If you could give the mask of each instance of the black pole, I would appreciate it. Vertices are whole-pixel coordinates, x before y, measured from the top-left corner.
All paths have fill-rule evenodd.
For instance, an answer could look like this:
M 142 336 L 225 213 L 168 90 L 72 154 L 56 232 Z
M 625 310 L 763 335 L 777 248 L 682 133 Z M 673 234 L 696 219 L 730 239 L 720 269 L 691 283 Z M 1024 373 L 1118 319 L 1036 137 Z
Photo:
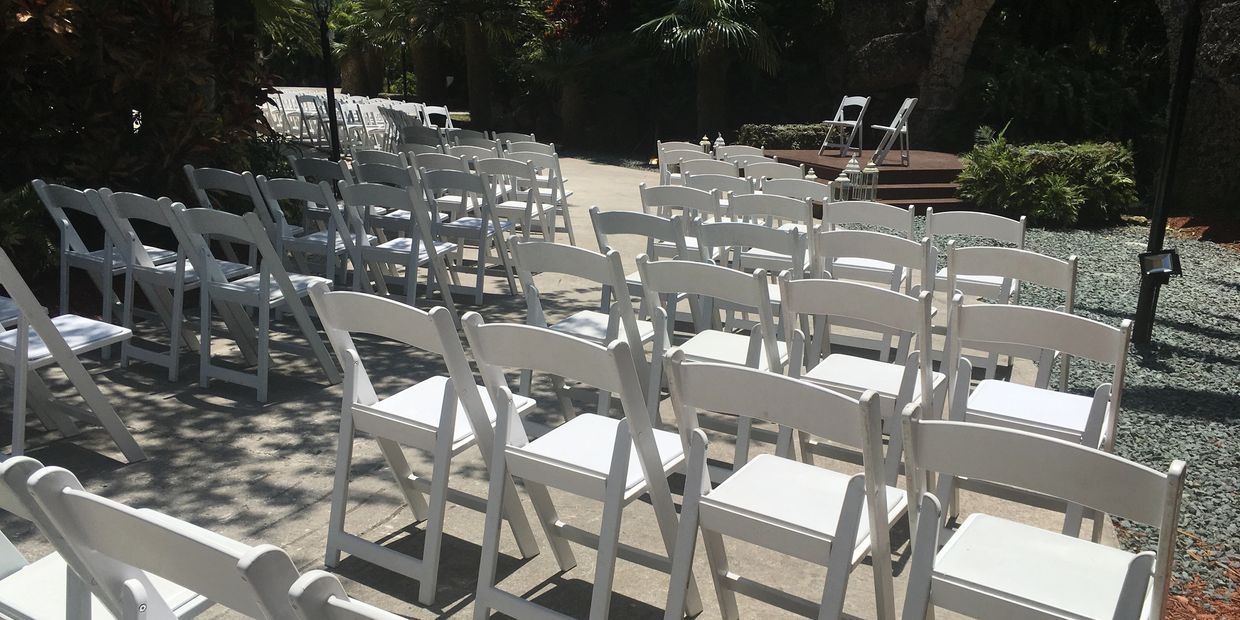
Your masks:
M 326 85 L 329 128 L 331 149 L 331 160 L 339 161 L 341 153 L 339 141 L 336 111 L 336 102 L 334 88 L 334 70 L 331 55 L 329 27 L 325 16 L 320 16 L 320 39 L 324 70 L 324 80 Z
M 1194 73 L 1201 19 L 1201 0 L 1192 0 L 1183 24 L 1179 57 L 1168 109 L 1168 133 L 1163 158 L 1161 174 L 1156 189 L 1146 252 L 1155 252 L 1163 249 L 1167 219 L 1168 196 L 1173 189 L 1190 88 Z M 1143 276 L 1132 339 L 1135 344 L 1148 344 L 1151 336 L 1159 290 L 1165 278 Z
M 407 42 L 402 39 L 401 46 L 401 72 L 402 94 L 402 101 L 408 102 L 409 97 L 407 79 L 408 72 L 407 67 Z

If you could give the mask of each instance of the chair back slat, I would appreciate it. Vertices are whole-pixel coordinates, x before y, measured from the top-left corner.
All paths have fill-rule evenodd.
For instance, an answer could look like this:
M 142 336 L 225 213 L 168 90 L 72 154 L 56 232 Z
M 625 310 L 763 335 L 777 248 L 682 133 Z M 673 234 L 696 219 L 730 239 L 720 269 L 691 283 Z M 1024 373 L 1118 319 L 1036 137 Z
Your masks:
M 755 188 L 754 181 L 747 177 L 740 177 L 735 175 L 706 173 L 684 173 L 684 185 L 691 188 L 715 192 L 721 196 L 726 193 L 741 194 L 749 194 L 754 192 Z
M 353 182 L 353 177 L 344 162 L 337 162 L 326 159 L 316 158 L 296 158 L 290 155 L 289 161 L 294 173 L 299 179 L 313 182 L 326 181 L 333 183 L 340 181 Z
M 1022 248 L 1025 240 L 1026 219 L 1023 215 L 1017 220 L 993 214 L 973 211 L 957 211 L 940 213 L 933 211 L 933 207 L 928 207 L 926 217 L 926 235 L 933 239 L 940 235 L 953 236 L 962 235 L 989 238 Z
M 831 270 L 831 260 L 845 257 L 870 259 L 887 262 L 907 269 L 921 271 L 921 290 L 933 290 L 935 267 L 938 259 L 927 237 L 919 242 L 879 232 L 852 230 L 827 230 L 816 233 L 813 238 L 813 249 L 816 261 L 814 266 L 817 274 Z
M 679 212 L 689 218 L 695 214 L 699 217 L 720 217 L 724 215 L 719 205 L 718 197 L 708 191 L 681 186 L 664 185 L 648 187 L 643 184 L 639 186 L 642 203 L 643 212 L 668 217 Z
M 616 271 L 620 268 L 619 255 L 614 251 L 604 254 L 569 245 L 535 241 L 522 242 L 518 241 L 512 245 L 511 250 L 516 260 L 518 269 L 523 275 L 523 281 L 530 277 L 535 273 L 551 273 L 569 275 L 585 279 L 598 284 L 613 286 L 624 286 L 623 270 L 619 271 L 619 280 Z
M 704 174 L 723 175 L 733 177 L 738 177 L 739 173 L 739 169 L 735 163 L 719 160 L 707 158 L 680 159 L 680 173 L 687 175 L 699 175 Z
M 915 212 L 913 206 L 902 208 L 881 203 L 865 201 L 838 201 L 824 207 L 823 220 L 828 229 L 843 225 L 860 225 L 877 226 L 889 229 L 906 238 L 912 238 Z
M 913 297 L 902 293 L 863 283 L 828 279 L 794 279 L 780 276 L 781 307 L 786 325 L 794 325 L 790 317 L 804 315 L 835 317 L 858 320 L 913 334 L 920 334 L 929 312 L 929 298 Z
M 730 196 L 728 200 L 730 215 L 734 218 L 739 218 L 749 221 L 760 218 L 766 226 L 770 226 L 777 222 L 802 224 L 809 228 L 813 224 L 812 205 L 808 199 L 799 199 L 776 195 L 750 193 Z
M 805 179 L 790 179 L 766 179 L 762 185 L 762 191 L 764 195 L 770 195 L 783 196 L 800 199 L 808 199 L 823 204 L 829 202 L 831 187 L 826 183 Z
M 995 304 L 963 304 L 962 297 L 957 295 L 953 303 L 951 332 L 953 338 L 966 343 L 972 342 L 1016 345 L 1061 351 L 1069 355 L 1121 367 L 1125 364 L 1132 323 L 1126 319 L 1117 327 L 1079 316 L 1048 309 L 1024 306 Z
M 762 180 L 769 179 L 803 179 L 805 175 L 804 165 L 799 166 L 777 162 L 751 162 L 744 165 L 744 174 L 749 178 Z
M 414 167 L 417 169 L 434 170 L 456 170 L 464 172 L 468 172 L 468 166 L 465 160 L 461 156 L 439 153 L 415 154 L 414 161 Z
M 642 280 L 648 295 L 686 294 L 704 296 L 756 309 L 770 306 L 766 271 L 761 269 L 746 273 L 711 263 L 683 260 L 650 260 L 644 255 L 637 257 Z
M 983 275 L 998 276 L 1068 292 L 1075 290 L 1077 258 L 1072 256 L 1065 260 L 1023 249 L 994 247 L 956 247 L 954 242 L 948 242 L 947 249 L 948 273 L 955 276 L 968 275 L 976 276 Z
M 471 350 L 480 367 L 526 369 L 580 381 L 590 386 L 613 393 L 623 393 L 625 385 L 614 361 L 611 348 L 592 343 L 573 336 L 534 326 L 500 323 L 484 324 L 477 313 L 471 312 L 464 317 L 463 322 Z M 616 340 L 611 347 L 622 346 L 628 351 L 628 345 Z
M 376 163 L 371 164 L 356 164 L 353 168 L 359 183 L 376 183 L 401 188 L 413 187 L 416 183 L 412 168 Z

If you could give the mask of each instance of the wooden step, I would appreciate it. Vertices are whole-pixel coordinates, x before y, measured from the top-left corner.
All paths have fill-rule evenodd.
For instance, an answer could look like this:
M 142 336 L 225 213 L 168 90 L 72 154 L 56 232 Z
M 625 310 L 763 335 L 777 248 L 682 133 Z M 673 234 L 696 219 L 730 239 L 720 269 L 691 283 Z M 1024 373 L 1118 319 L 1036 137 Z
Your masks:
M 955 183 L 886 184 L 880 174 L 880 184 L 878 188 L 878 197 L 879 201 L 894 200 L 944 198 L 952 198 L 956 196 L 957 187 Z

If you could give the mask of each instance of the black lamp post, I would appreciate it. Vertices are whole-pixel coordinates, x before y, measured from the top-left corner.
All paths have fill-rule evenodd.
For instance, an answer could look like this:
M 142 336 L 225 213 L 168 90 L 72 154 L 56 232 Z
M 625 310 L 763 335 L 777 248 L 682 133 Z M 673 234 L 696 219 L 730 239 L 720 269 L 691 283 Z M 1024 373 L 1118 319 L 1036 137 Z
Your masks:
M 407 69 L 407 40 L 401 40 L 401 72 L 402 94 L 402 101 L 407 102 L 409 97 L 407 79 L 408 70 Z
M 332 6 L 332 0 L 313 0 L 313 9 L 320 26 L 320 40 L 324 71 L 324 79 L 326 86 L 329 129 L 331 149 L 331 158 L 334 162 L 339 160 L 341 151 L 339 142 L 334 85 L 334 71 L 331 54 L 330 37 L 328 22 Z

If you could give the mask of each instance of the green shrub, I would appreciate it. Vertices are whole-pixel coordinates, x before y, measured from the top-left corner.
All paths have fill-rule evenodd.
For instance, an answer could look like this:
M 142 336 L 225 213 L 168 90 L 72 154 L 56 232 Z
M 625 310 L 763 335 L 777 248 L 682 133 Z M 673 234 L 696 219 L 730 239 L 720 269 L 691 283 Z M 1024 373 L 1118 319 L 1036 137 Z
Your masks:
M 1137 202 L 1132 151 L 1129 146 L 1110 142 L 1070 144 L 1061 143 L 1011 144 L 1002 136 L 982 127 L 978 133 L 979 141 L 972 150 L 962 156 L 964 167 L 957 180 L 959 197 L 982 210 L 1012 217 L 1027 216 L 1031 224 L 1048 227 L 1094 227 L 1116 223 L 1123 213 Z
M 734 140 L 735 144 L 746 145 L 771 149 L 817 149 L 821 144 L 826 130 L 824 125 L 820 123 L 810 124 L 786 124 L 780 125 L 758 124 L 747 124 L 740 127 Z

